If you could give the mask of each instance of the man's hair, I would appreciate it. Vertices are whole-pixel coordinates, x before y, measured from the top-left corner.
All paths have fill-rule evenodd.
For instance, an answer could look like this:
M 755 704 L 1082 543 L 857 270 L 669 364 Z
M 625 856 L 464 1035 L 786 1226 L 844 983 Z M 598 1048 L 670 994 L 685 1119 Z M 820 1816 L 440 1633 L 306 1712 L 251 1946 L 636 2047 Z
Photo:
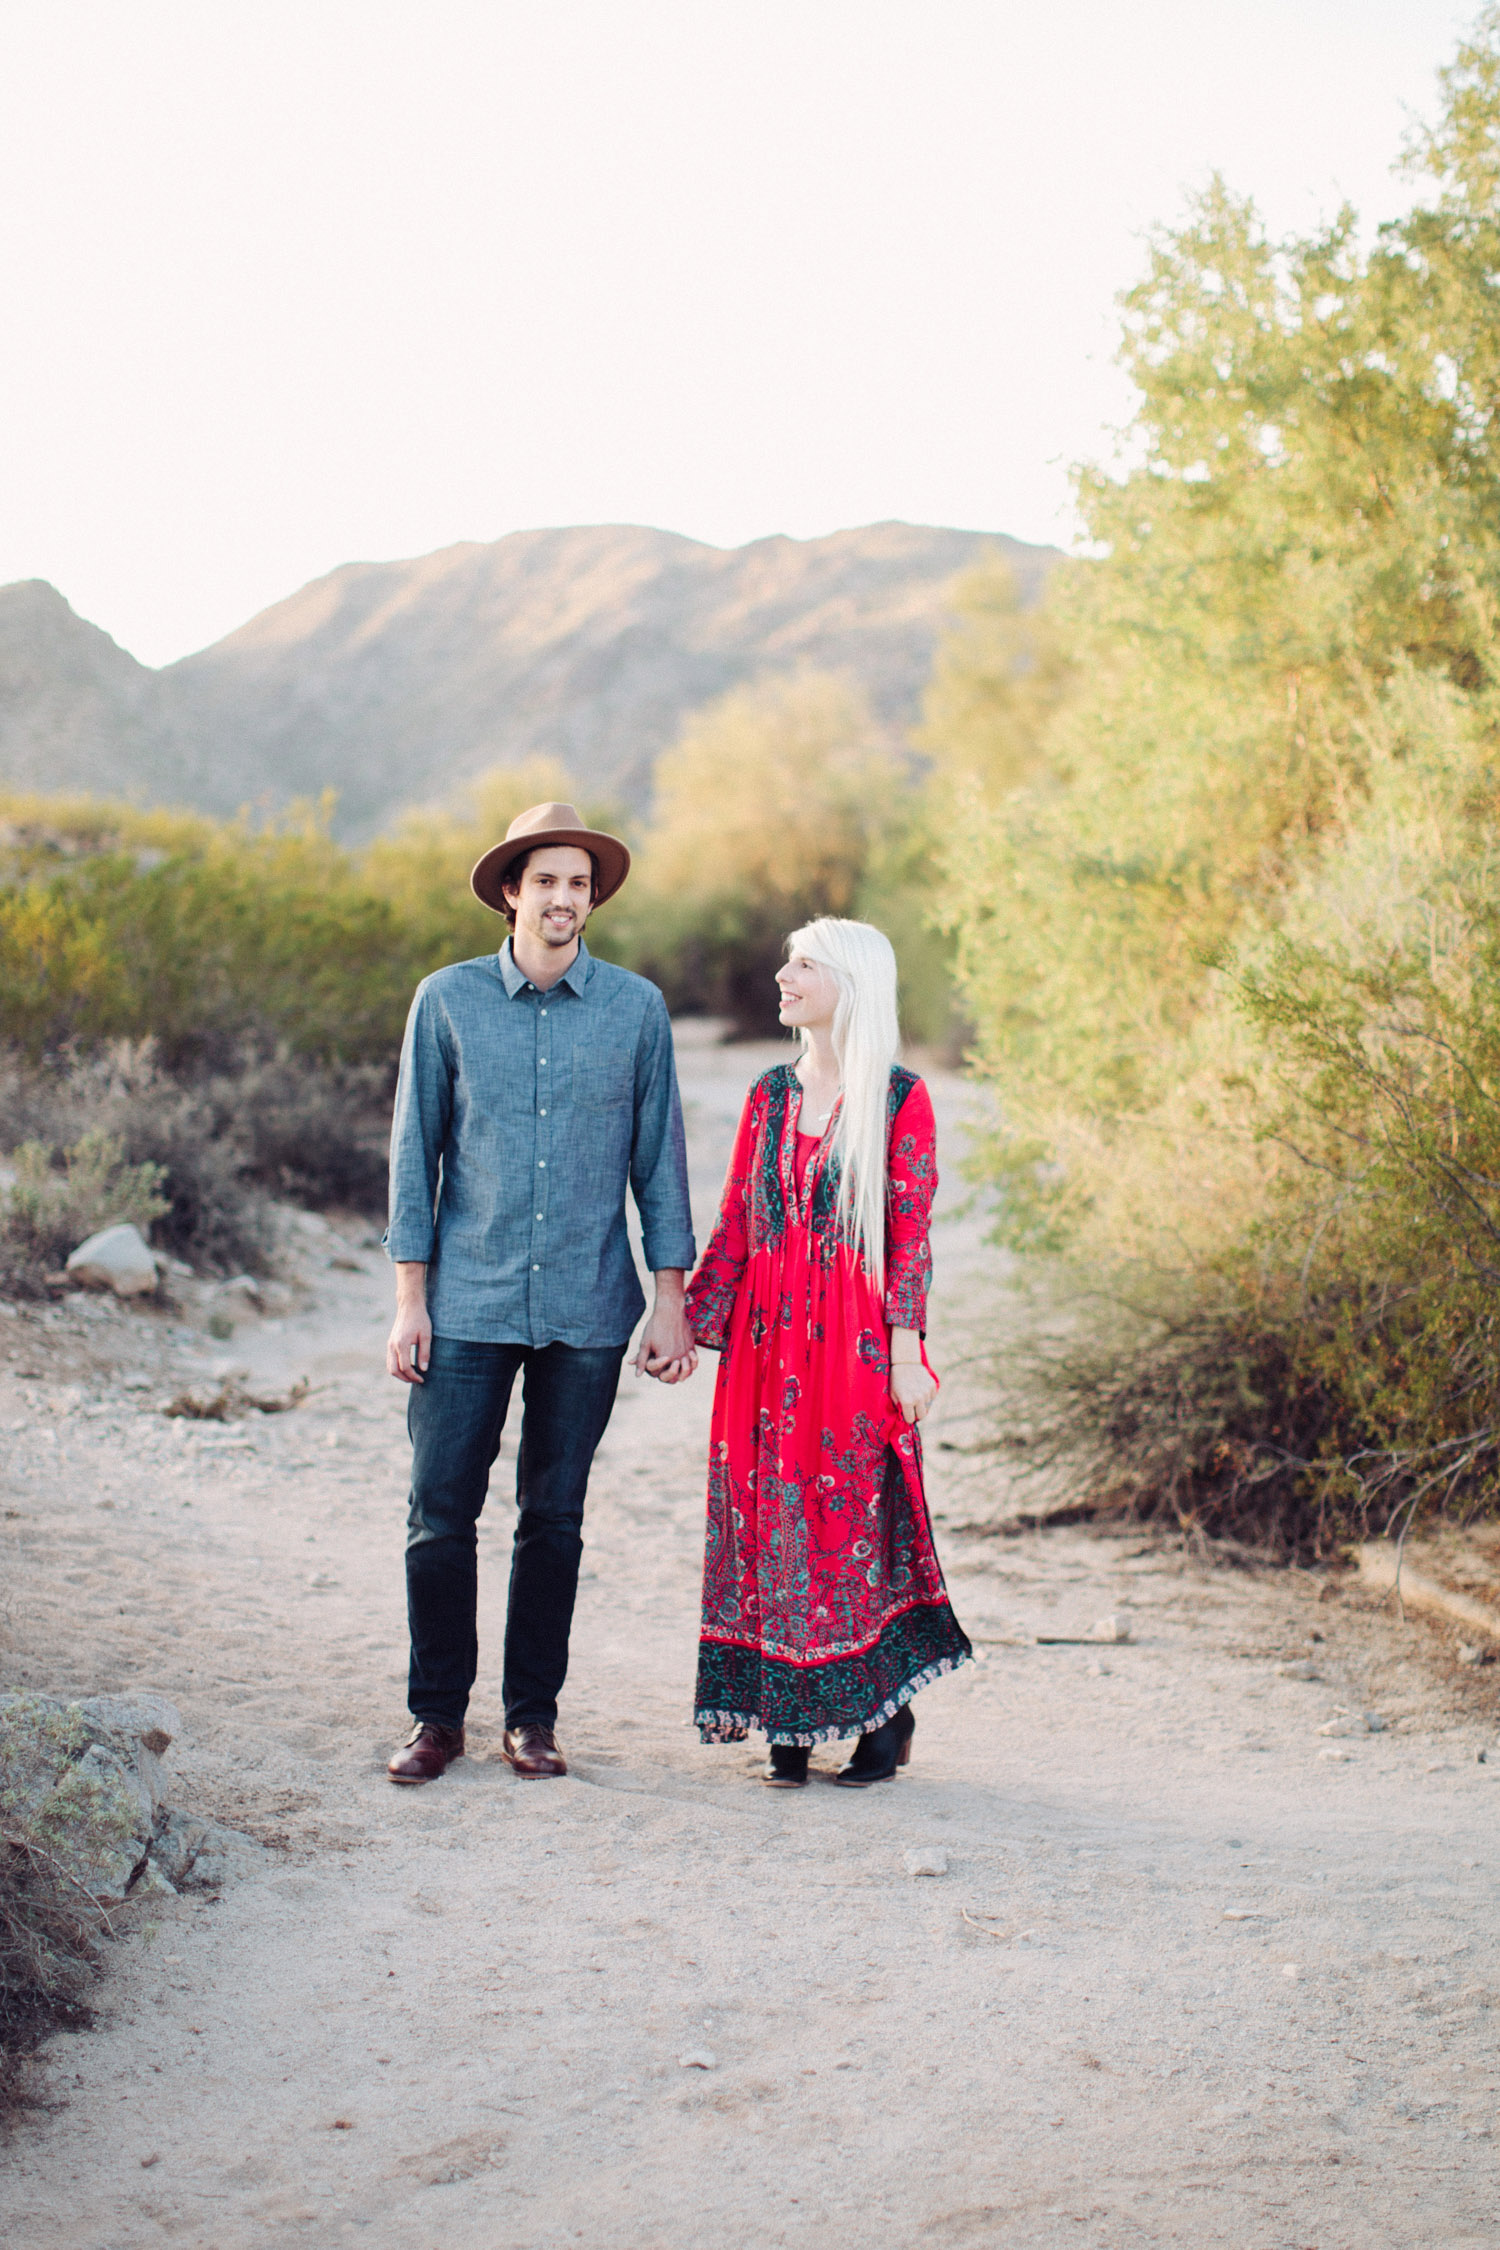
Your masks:
M 515 908 L 505 896 L 506 886 L 519 890 L 525 869 L 536 850 L 556 848 L 551 845 L 537 845 L 523 850 L 501 870 L 499 881 L 501 909 L 509 929 L 514 932 L 516 920 Z M 590 851 L 588 855 L 591 871 L 590 906 L 597 900 L 600 884 L 599 863 L 596 855 Z

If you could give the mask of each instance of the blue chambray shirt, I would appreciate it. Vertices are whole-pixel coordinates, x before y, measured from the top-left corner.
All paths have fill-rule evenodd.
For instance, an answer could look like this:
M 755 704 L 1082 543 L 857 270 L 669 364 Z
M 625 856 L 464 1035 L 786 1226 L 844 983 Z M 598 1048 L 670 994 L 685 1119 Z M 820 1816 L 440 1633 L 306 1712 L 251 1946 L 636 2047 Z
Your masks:
M 682 1117 L 667 1008 L 659 990 L 642 977 L 590 956 L 584 943 L 565 977 L 542 994 L 516 968 L 508 937 L 499 953 L 442 968 L 421 983 L 412 1002 L 402 1052 L 391 1139 L 389 1257 L 428 1264 L 427 1299 L 435 1334 L 468 1341 L 603 1348 L 625 1343 L 646 1305 L 628 1243 L 625 1209 L 627 1179 L 639 1210 L 648 1269 L 692 1268 L 694 1258 Z

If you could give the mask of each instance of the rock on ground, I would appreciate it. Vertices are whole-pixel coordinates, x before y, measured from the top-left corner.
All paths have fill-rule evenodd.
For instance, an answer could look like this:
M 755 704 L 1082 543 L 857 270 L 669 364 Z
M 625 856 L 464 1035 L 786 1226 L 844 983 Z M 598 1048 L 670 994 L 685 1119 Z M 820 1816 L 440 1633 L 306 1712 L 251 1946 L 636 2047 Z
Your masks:
M 154 1293 L 158 1284 L 158 1261 L 135 1224 L 122 1222 L 93 1234 L 77 1247 L 66 1261 L 66 1271 L 77 1281 L 112 1290 L 118 1296 L 127 1298 Z
M 207 1889 L 248 1871 L 266 1854 L 252 1840 L 218 1823 L 173 1810 L 168 1803 L 170 1777 L 162 1760 L 181 1724 L 174 1706 L 158 1695 L 111 1695 L 71 1700 L 32 1694 L 0 1694 L 0 1805 L 105 1910 L 138 1895 L 169 1895 L 189 1883 Z

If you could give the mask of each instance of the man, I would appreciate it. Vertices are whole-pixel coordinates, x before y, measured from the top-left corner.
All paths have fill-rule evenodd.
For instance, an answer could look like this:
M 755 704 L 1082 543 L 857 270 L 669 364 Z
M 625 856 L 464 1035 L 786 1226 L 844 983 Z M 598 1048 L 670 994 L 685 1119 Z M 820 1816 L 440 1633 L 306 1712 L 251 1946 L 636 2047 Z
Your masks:
M 697 1362 L 683 1307 L 685 1273 L 694 1262 L 681 1113 L 668 1017 L 660 991 L 644 979 L 590 956 L 582 936 L 590 912 L 622 887 L 631 860 L 619 839 L 584 827 L 572 805 L 549 803 L 523 812 L 473 870 L 472 890 L 511 926 L 499 954 L 445 967 L 419 985 L 406 1029 L 393 1122 L 388 1250 L 397 1272 L 397 1311 L 386 1354 L 389 1373 L 411 1386 L 407 1419 L 414 1454 L 406 1555 L 413 1732 L 387 1766 L 395 1783 L 432 1781 L 463 1753 L 465 1712 L 477 1669 L 477 1527 L 517 1372 L 524 1376 L 515 1529 L 503 1663 L 504 1756 L 521 1778 L 565 1774 L 555 1730 L 576 1591 L 588 1470 L 612 1409 L 625 1347 L 645 1303 L 627 1242 L 624 1195 L 629 1178 L 657 1291 L 634 1367 L 669 1383 L 685 1379 Z

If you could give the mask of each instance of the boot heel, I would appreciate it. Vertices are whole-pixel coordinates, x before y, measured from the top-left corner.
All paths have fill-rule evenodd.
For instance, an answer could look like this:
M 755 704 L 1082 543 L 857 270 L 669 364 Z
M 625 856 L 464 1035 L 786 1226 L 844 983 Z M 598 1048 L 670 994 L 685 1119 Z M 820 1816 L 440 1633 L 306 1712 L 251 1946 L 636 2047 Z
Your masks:
M 903 1767 L 909 1765 L 911 1757 L 912 1738 L 908 1737 L 901 1747 L 896 1761 L 898 1766 Z

